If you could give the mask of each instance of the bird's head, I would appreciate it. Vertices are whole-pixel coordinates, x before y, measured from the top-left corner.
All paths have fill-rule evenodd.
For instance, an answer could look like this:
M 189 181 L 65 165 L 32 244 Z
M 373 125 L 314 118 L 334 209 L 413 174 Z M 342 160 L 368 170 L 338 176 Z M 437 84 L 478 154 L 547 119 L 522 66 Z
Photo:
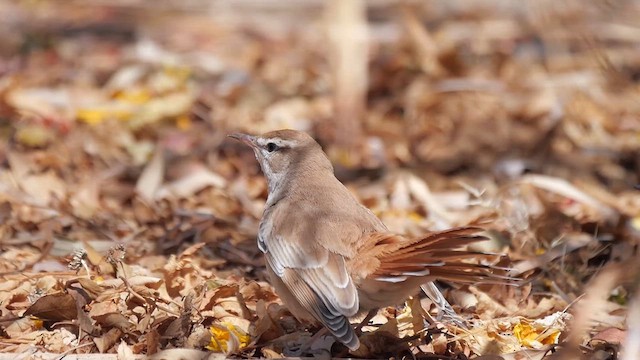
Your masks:
M 252 148 L 256 157 L 269 184 L 270 191 L 278 187 L 284 180 L 298 178 L 300 174 L 315 176 L 322 176 L 324 172 L 328 170 L 333 174 L 333 167 L 319 144 L 305 132 L 293 130 L 278 130 L 255 136 L 239 133 L 228 135 Z

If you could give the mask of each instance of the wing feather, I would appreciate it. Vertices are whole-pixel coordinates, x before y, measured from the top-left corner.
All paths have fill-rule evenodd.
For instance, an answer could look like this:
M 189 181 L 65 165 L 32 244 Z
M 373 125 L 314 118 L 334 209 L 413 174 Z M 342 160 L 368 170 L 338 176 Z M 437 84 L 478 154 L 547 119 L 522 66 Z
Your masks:
M 282 279 L 285 284 L 300 303 L 315 318 L 319 321 L 335 336 L 337 340 L 353 350 L 359 348 L 359 341 L 348 319 L 341 308 L 336 305 L 331 299 L 314 290 L 312 285 L 305 279 L 305 275 L 299 271 L 291 269 L 285 269 Z M 319 270 L 315 269 L 311 272 Z
M 294 242 L 285 241 L 282 237 L 274 237 L 269 239 L 266 256 L 268 264 L 305 309 L 317 320 L 327 327 L 338 340 L 353 349 L 359 347 L 359 341 L 349 322 L 348 318 L 356 314 L 359 306 L 357 289 L 347 271 L 344 258 L 321 247 L 317 248 L 310 248 L 296 247 Z

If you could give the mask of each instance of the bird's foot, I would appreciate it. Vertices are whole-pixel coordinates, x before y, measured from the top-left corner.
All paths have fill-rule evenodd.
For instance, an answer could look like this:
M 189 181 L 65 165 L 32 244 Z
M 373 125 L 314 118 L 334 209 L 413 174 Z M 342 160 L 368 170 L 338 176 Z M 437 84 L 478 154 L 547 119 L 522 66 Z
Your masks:
M 329 334 L 327 328 L 322 328 L 313 335 L 306 341 L 302 344 L 301 344 L 299 349 L 297 349 L 295 356 L 303 356 L 306 354 L 310 354 L 315 356 L 320 355 L 321 357 L 323 353 L 328 353 L 330 356 L 331 347 L 335 341 L 335 338 Z
M 377 314 L 378 309 L 374 309 L 369 311 L 365 317 L 355 328 L 356 335 L 359 337 L 362 335 L 362 328 L 367 325 L 368 325 L 369 321 Z

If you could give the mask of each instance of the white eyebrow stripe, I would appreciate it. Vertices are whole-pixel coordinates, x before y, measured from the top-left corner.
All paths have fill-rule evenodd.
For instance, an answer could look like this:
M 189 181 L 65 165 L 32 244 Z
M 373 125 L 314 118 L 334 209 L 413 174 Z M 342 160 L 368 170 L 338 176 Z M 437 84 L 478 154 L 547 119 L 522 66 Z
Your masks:
M 281 147 L 293 147 L 294 144 L 296 144 L 292 141 L 277 139 L 281 141 L 276 142 L 277 145 Z
M 257 138 L 257 141 L 258 145 L 262 146 L 267 145 L 265 144 L 272 141 L 272 139 L 258 138 Z

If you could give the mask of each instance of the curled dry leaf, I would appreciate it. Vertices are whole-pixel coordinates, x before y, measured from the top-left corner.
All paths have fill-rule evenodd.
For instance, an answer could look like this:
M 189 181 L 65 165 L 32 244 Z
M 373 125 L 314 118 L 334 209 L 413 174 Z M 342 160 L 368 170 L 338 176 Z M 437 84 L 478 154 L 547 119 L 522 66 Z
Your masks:
M 283 335 L 283 330 L 274 320 L 267 310 L 266 305 L 264 300 L 260 299 L 256 305 L 256 312 L 257 320 L 254 326 L 254 333 L 257 339 L 265 341 L 269 341 L 279 337 Z
M 77 279 L 78 282 L 86 292 L 92 299 L 96 298 L 106 290 L 94 281 L 93 280 L 81 277 Z

